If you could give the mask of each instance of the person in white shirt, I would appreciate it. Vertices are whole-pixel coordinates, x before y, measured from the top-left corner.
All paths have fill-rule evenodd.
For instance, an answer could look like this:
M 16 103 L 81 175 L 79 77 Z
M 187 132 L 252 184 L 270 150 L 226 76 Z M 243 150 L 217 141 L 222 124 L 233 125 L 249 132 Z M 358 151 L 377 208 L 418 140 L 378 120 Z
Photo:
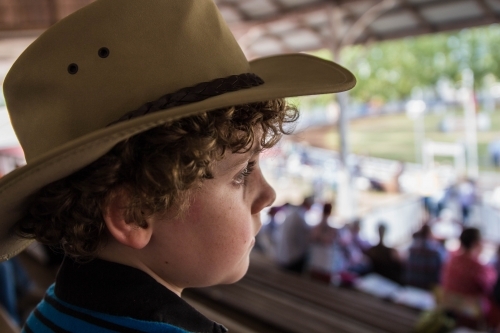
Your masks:
M 309 246 L 309 240 L 310 228 L 306 222 L 305 217 L 306 212 L 310 209 L 314 201 L 313 197 L 306 197 L 300 206 L 290 206 L 287 210 L 287 216 L 284 221 L 279 227 L 277 239 L 277 260 L 279 265 L 286 270 L 297 273 L 301 273 L 304 271 L 307 261 L 307 254 Z

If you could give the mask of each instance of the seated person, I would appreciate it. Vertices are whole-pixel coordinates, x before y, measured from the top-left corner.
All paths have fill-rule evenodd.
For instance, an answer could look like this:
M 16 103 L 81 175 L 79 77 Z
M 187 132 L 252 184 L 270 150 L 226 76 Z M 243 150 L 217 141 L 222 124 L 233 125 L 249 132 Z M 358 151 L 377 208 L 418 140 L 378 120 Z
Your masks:
M 259 165 L 260 153 L 275 144 L 297 118 L 297 111 L 282 98 L 299 95 L 337 92 L 352 88 L 356 81 L 350 72 L 331 62 L 303 54 L 285 55 L 254 60 L 249 64 L 212 0 L 97 0 L 52 26 L 30 45 L 11 68 L 4 82 L 5 99 L 12 122 L 26 155 L 27 164 L 0 179 L 0 262 L 12 258 L 35 239 L 50 246 L 61 246 L 66 255 L 54 284 L 26 322 L 23 332 L 172 332 L 226 332 L 225 328 L 202 315 L 180 297 L 184 289 L 236 282 L 244 276 L 249 264 L 249 255 L 261 226 L 260 211 L 274 202 L 275 192 L 264 178 Z
M 444 267 L 442 279 L 443 297 L 443 307 L 454 312 L 460 322 L 464 325 L 469 327 L 476 328 L 488 316 L 490 309 L 490 304 L 488 299 L 492 291 L 497 275 L 494 269 L 479 262 L 478 258 L 482 250 L 482 243 L 480 231 L 476 228 L 465 228 L 460 236 L 461 249 L 452 256 L 449 261 Z
M 316 280 L 328 283 L 332 280 L 332 275 L 335 271 L 334 265 L 336 260 L 335 256 L 339 248 L 334 246 L 337 236 L 337 230 L 327 223 L 332 211 L 332 204 L 326 203 L 324 205 L 320 223 L 312 228 L 310 238 L 309 259 L 308 264 L 311 277 Z
M 405 277 L 404 282 L 408 285 L 428 290 L 430 290 L 440 283 L 440 274 L 443 262 L 441 253 L 435 240 L 432 239 L 431 231 L 429 225 L 425 224 L 420 231 L 415 234 L 413 242 L 409 249 L 409 253 L 405 268 Z
M 396 250 L 385 246 L 384 239 L 387 227 L 383 222 L 378 225 L 379 243 L 366 251 L 366 255 L 369 257 L 372 266 L 373 272 L 378 274 L 397 283 L 401 284 L 402 266 L 401 261 Z
M 254 249 L 262 253 L 270 258 L 274 258 L 276 249 L 275 250 L 276 242 L 276 230 L 277 224 L 276 219 L 276 215 L 279 211 L 281 207 L 271 207 L 267 213 L 267 223 L 263 222 L 263 225 L 259 233 L 256 237 L 256 241 Z
M 357 218 L 356 218 L 347 226 L 350 232 L 351 236 L 351 240 L 352 244 L 358 248 L 363 252 L 367 250 L 371 247 L 371 244 L 366 240 L 362 238 L 360 234 L 361 228 L 361 219 Z
M 372 247 L 370 243 L 361 237 L 360 233 L 361 225 L 361 219 L 355 219 L 355 220 L 341 229 L 341 246 L 347 260 L 346 266 L 346 270 L 357 275 L 363 275 L 371 271 L 371 266 L 370 259 L 365 254 L 366 251 Z
M 286 209 L 286 217 L 277 229 L 276 244 L 276 260 L 281 268 L 289 272 L 300 274 L 304 272 L 307 266 L 308 254 L 310 239 L 310 228 L 305 219 L 306 212 L 309 211 L 314 203 L 314 197 L 310 196 L 303 199 L 302 205 L 296 206 L 288 206 Z

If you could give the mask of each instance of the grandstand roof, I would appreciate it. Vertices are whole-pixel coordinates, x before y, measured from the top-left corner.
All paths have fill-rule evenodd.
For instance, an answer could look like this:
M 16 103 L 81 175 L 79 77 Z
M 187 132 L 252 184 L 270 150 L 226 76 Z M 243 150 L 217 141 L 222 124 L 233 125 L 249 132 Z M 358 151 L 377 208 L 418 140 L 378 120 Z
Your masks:
M 500 22 L 500 0 L 214 0 L 242 46 L 249 57 L 253 57 L 281 53 L 315 50 L 326 47 L 337 47 L 352 44 L 361 44 L 404 37 L 472 27 Z M 41 31 L 77 9 L 94 0 L 0 0 L 0 39 L 23 36 L 37 36 Z
M 453 30 L 500 22 L 500 0 L 214 0 L 248 57 L 252 58 L 281 53 L 311 51 L 327 47 L 331 49 L 339 49 L 343 46 L 353 44 L 364 44 L 410 36 Z M 74 11 L 95 0 L 0 0 L 0 83 L 13 62 L 19 55 L 43 30 Z

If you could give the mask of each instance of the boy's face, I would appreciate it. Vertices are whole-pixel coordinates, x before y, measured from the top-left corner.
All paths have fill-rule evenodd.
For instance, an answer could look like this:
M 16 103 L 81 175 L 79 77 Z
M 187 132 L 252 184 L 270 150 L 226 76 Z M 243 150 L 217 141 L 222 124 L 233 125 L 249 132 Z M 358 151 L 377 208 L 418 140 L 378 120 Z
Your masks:
M 186 287 L 199 287 L 225 283 L 233 283 L 243 277 L 247 270 L 249 262 L 249 254 L 254 244 L 256 235 L 261 227 L 260 212 L 264 207 L 271 205 L 275 198 L 275 192 L 265 180 L 260 170 L 258 146 L 254 145 L 249 153 L 241 154 L 226 153 L 224 158 L 214 166 L 214 178 L 205 180 L 200 188 L 191 190 L 190 205 L 186 212 L 177 217 L 174 212 L 152 219 L 153 234 L 151 240 L 142 253 L 148 254 L 145 260 L 150 270 L 162 280 L 175 289 L 181 290 Z

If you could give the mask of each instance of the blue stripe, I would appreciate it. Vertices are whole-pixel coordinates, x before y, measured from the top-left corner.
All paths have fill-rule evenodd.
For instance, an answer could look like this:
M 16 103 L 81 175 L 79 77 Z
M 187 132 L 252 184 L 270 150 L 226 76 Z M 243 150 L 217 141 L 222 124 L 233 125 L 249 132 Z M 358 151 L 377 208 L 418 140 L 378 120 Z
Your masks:
M 119 331 L 109 330 L 99 326 L 93 325 L 92 324 L 72 316 L 69 316 L 59 311 L 52 306 L 46 301 L 42 301 L 37 308 L 46 318 L 50 318 L 51 321 L 57 323 L 58 326 L 65 330 L 75 333 L 95 332 L 110 333 L 118 332 Z
M 104 320 L 96 318 L 90 315 L 69 308 L 63 305 L 58 301 L 46 294 L 44 301 L 57 311 L 67 316 L 76 318 L 95 326 L 101 327 L 110 331 L 124 333 L 145 333 L 145 332 L 114 324 Z
M 166 323 L 158 322 L 152 322 L 134 319 L 135 318 L 108 315 L 103 313 L 93 311 L 75 306 L 68 303 L 64 302 L 57 298 L 54 292 L 54 283 L 47 291 L 47 295 L 51 297 L 64 306 L 72 310 L 118 325 L 124 326 L 129 328 L 152 333 L 190 333 L 187 331 Z M 76 333 L 83 332 L 89 332 L 88 330 L 76 331 L 80 327 L 75 327 L 75 323 L 82 323 L 82 320 L 64 314 L 56 310 L 45 301 L 42 301 L 39 307 L 44 307 L 44 314 L 47 310 L 46 307 L 50 307 L 55 313 L 50 312 L 57 317 L 66 317 L 68 323 L 64 323 L 57 321 L 58 325 L 62 325 L 66 328 L 69 322 L 71 325 L 70 330 Z M 93 326 L 92 332 L 113 332 L 94 325 Z M 49 331 L 40 331 L 30 323 L 29 326 L 34 333 L 40 333 L 51 332 Z M 30 318 L 35 316 L 31 315 Z
M 26 329 L 25 331 L 27 332 L 42 333 L 53 333 L 53 331 L 43 324 L 34 314 L 35 313 L 31 313 L 25 325 Z
M 38 306 L 34 311 L 34 316 L 52 331 L 56 333 L 73 333 L 62 328 L 49 319 L 43 314 L 39 311 Z M 57 319 L 57 318 L 58 317 L 54 318 Z

